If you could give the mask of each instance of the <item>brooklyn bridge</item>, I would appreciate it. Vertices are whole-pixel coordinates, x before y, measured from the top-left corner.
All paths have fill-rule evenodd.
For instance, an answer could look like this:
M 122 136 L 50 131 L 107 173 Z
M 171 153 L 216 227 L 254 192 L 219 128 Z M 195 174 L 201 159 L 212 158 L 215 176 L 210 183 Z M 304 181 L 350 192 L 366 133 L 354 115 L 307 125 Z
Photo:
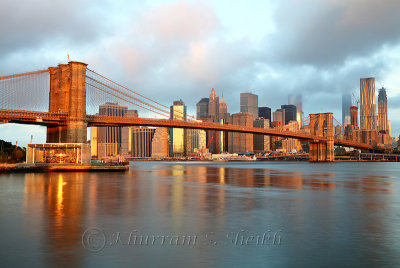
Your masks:
M 318 113 L 309 115 L 308 125 L 309 133 L 302 131 L 295 132 L 286 130 L 282 127 L 268 129 L 199 121 L 192 117 L 188 116 L 183 120 L 171 119 L 171 114 L 169 107 L 149 97 L 128 88 L 88 68 L 86 63 L 72 61 L 67 64 L 63 64 L 43 70 L 0 77 L 0 122 L 42 125 L 47 127 L 47 143 L 87 143 L 87 127 L 98 126 L 143 126 L 196 129 L 257 134 L 288 138 L 293 138 L 309 142 L 310 146 L 310 162 L 334 162 L 334 146 L 336 145 L 368 150 L 374 149 L 372 145 L 343 139 L 335 139 L 333 133 L 333 124 L 334 118 L 332 113 Z M 106 101 L 124 103 L 130 106 L 135 106 L 147 111 L 147 117 L 129 117 L 96 115 L 95 108 Z

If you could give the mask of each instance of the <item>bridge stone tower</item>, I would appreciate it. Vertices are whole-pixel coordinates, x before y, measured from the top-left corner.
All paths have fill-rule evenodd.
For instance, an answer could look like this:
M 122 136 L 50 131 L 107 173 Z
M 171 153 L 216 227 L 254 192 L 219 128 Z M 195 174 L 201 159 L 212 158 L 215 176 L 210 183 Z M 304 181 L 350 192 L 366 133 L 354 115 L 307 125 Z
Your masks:
M 310 162 L 334 162 L 334 149 L 333 126 L 333 113 L 319 113 L 317 114 L 310 114 L 310 134 L 316 136 L 327 138 L 327 142 L 326 140 L 321 141 L 315 140 L 317 141 L 310 142 Z
M 50 112 L 60 112 L 68 114 L 66 125 L 54 127 L 47 127 L 47 143 L 87 143 L 86 106 L 86 90 L 85 86 L 86 70 L 87 64 L 79 62 L 70 62 L 67 64 L 60 64 L 56 67 L 49 67 L 50 75 L 49 111 Z

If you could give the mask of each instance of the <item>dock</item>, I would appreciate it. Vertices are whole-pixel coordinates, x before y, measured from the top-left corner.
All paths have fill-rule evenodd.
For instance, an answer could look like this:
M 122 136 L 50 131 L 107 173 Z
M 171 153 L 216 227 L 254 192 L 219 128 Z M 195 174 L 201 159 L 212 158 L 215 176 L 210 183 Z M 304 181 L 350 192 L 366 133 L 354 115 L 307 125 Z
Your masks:
M 19 163 L 17 164 L 0 164 L 0 173 L 20 173 L 43 172 L 124 172 L 129 170 L 129 163 L 119 164 L 110 164 L 106 163 L 92 164 L 51 164 L 41 163 L 31 164 Z

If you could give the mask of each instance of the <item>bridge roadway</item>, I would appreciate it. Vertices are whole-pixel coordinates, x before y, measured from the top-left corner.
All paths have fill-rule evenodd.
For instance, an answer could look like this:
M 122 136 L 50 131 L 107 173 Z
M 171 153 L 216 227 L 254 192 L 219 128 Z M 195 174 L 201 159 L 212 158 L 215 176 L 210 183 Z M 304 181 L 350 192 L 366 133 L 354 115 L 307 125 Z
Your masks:
M 164 119 L 136 118 L 132 117 L 120 117 L 96 115 L 86 115 L 86 121 L 89 126 L 147 126 L 158 127 L 195 129 L 210 130 L 256 134 L 276 136 L 286 138 L 296 138 L 304 141 L 319 142 L 327 141 L 329 139 L 322 137 L 314 136 L 304 133 L 300 133 L 275 129 L 267 129 L 225 124 L 206 122 L 188 121 Z M 67 113 L 59 113 L 32 111 L 0 109 L 0 123 L 14 123 L 31 124 L 47 126 L 65 125 L 68 117 Z M 374 149 L 371 145 L 344 140 L 335 139 L 333 144 L 337 145 L 357 148 L 362 149 Z
M 66 122 L 68 114 L 64 113 L 55 113 L 35 111 L 18 110 L 0 109 L 0 123 L 12 123 L 31 124 L 47 126 L 51 126 L 64 125 Z
M 103 116 L 99 115 L 89 115 L 87 118 L 88 126 L 142 126 L 165 127 L 174 127 L 192 129 L 214 130 L 218 131 L 235 132 L 254 134 L 258 134 L 275 136 L 287 138 L 294 138 L 306 141 L 316 142 L 327 141 L 327 138 L 312 135 L 304 133 L 278 130 L 279 129 L 267 129 L 241 126 L 235 125 L 206 122 L 189 121 L 162 119 L 136 118 Z M 338 139 L 334 139 L 334 145 L 350 147 L 362 149 L 374 149 L 371 145 L 350 141 Z

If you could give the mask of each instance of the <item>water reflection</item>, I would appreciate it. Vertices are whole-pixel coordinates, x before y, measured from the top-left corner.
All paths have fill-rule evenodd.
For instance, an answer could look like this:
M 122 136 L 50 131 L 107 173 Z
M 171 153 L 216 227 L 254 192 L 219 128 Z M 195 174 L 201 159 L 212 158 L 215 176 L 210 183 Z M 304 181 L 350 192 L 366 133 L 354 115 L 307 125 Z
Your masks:
M 66 174 L 48 173 L 46 174 L 25 174 L 25 193 L 24 208 L 26 216 L 26 227 L 28 232 L 41 232 L 31 226 L 38 226 L 42 229 L 41 238 L 45 241 L 42 245 L 42 250 L 49 253 L 50 263 L 55 265 L 65 263 L 69 263 L 74 266 L 79 266 L 81 255 L 77 250 L 82 233 L 82 222 L 85 212 L 84 208 L 83 173 Z
M 35 258 L 45 257 L 42 264 L 54 266 L 67 263 L 73 266 L 84 266 L 88 261 L 94 265 L 99 255 L 94 255 L 83 248 L 81 242 L 83 232 L 89 227 L 101 227 L 108 231 L 127 231 L 136 229 L 142 232 L 176 234 L 218 232 L 223 235 L 228 231 L 237 231 L 243 228 L 262 233 L 266 228 L 283 229 L 286 233 L 286 245 L 272 254 L 284 264 L 287 256 L 306 256 L 322 248 L 335 247 L 337 258 L 350 257 L 346 251 L 361 244 L 374 261 L 385 259 L 389 253 L 398 258 L 396 251 L 390 244 L 393 238 L 399 238 L 399 215 L 392 205 L 399 203 L 394 184 L 393 174 L 388 173 L 384 175 L 367 174 L 361 169 L 357 172 L 336 170 L 316 171 L 312 169 L 247 167 L 231 165 L 181 164 L 148 163 L 136 165 L 127 173 L 65 173 L 19 174 L 19 178 L 24 181 L 22 214 L 16 206 L 13 213 L 23 215 L 25 233 L 37 245 Z M 203 247 L 186 252 L 181 257 L 186 259 L 209 260 L 206 264 L 213 264 L 223 255 L 234 264 L 251 253 L 243 249 L 239 251 L 224 247 L 216 248 Z M 153 248 L 115 251 L 106 248 L 102 255 L 115 254 L 129 264 L 133 254 L 142 267 L 144 256 L 151 257 Z M 7 189 L 9 181 L 0 179 L 1 189 Z M 2 204 L 12 206 L 12 200 L 0 199 Z M 167 254 L 162 256 L 174 262 L 173 258 Z M 258 262 L 267 256 L 262 257 L 253 255 Z M 163 248 L 157 254 L 164 254 Z M 305 259 L 301 263 L 308 264 Z

